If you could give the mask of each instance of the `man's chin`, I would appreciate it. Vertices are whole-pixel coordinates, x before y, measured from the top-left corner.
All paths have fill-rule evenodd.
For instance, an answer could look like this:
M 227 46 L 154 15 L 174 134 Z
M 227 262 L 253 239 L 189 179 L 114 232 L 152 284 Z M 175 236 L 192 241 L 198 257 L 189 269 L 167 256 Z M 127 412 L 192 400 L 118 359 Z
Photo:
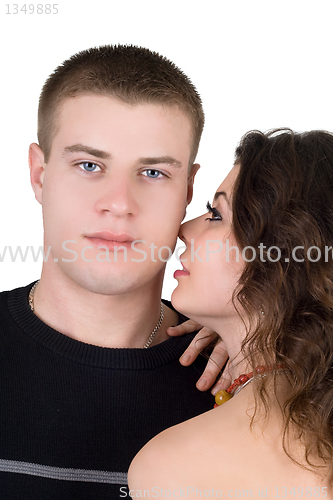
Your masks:
M 127 293 L 137 288 L 139 285 L 135 279 L 125 274 L 110 275 L 107 273 L 98 274 L 96 273 L 82 272 L 77 275 L 70 275 L 69 278 L 77 284 L 81 288 L 90 292 L 102 295 L 119 295 Z
M 81 266 L 75 266 L 69 264 L 62 266 L 62 273 L 79 287 L 90 292 L 102 295 L 120 295 L 133 292 L 139 289 L 147 286 L 149 282 L 159 282 L 164 273 L 164 266 L 160 269 L 148 269 L 141 264 L 140 268 L 138 262 L 136 266 L 129 266 L 124 263 L 115 267 L 112 265 L 90 265 L 86 263 Z

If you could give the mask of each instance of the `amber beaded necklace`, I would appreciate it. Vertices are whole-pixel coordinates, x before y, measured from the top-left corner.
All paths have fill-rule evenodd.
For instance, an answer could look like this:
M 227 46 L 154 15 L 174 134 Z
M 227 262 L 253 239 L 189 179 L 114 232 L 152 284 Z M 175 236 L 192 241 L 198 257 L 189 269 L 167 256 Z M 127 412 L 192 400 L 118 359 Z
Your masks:
M 217 393 L 215 397 L 215 403 L 214 408 L 215 408 L 223 404 L 229 400 L 255 379 L 265 376 L 269 374 L 281 374 L 286 372 L 283 367 L 280 363 L 279 365 L 266 367 L 264 366 L 256 366 L 255 371 L 247 374 L 243 374 L 236 378 L 234 382 L 229 386 L 227 390 L 222 390 Z

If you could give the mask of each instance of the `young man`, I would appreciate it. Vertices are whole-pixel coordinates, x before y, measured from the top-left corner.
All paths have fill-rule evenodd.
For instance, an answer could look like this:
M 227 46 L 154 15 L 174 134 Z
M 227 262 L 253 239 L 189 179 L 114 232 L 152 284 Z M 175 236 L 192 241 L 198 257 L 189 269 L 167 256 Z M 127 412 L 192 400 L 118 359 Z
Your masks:
M 0 496 L 4 499 L 108 499 L 126 496 L 126 471 L 133 457 L 146 442 L 163 429 L 212 408 L 212 395 L 196 391 L 195 383 L 202 370 L 201 366 L 182 367 L 177 360 L 192 339 L 188 337 L 168 338 L 166 328 L 183 321 L 169 305 L 161 302 L 161 290 L 166 260 L 174 248 L 179 227 L 192 196 L 193 180 L 199 166 L 194 164 L 204 120 L 200 98 L 188 78 L 168 60 L 146 49 L 127 46 L 94 48 L 75 55 L 56 70 L 47 80 L 40 98 L 38 132 L 39 143 L 30 146 L 31 181 L 36 198 L 43 208 L 45 253 L 47 257 L 39 283 L 0 294 L 0 360 L 1 382 L 0 421 Z

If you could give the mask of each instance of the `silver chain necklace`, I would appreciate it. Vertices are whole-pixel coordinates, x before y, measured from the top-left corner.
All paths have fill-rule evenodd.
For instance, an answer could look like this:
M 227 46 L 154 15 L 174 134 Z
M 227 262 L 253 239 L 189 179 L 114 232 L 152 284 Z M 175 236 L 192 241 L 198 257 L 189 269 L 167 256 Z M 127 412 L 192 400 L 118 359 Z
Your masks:
M 162 302 L 161 301 L 160 310 L 160 316 L 157 324 L 154 329 L 149 336 L 143 348 L 149 348 L 152 343 L 157 333 L 161 326 L 162 322 L 164 318 L 164 307 Z M 39 282 L 38 280 L 32 287 L 29 293 L 28 301 L 32 312 L 34 312 L 34 299 L 35 291 Z

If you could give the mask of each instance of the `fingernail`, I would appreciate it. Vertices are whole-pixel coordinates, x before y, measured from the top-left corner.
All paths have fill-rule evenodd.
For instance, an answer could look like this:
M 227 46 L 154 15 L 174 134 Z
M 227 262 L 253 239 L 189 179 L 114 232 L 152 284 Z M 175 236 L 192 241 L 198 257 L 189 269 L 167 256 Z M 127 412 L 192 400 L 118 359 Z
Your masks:
M 191 357 L 189 354 L 186 354 L 181 357 L 182 362 L 187 363 L 190 361 Z
M 197 387 L 201 389 L 205 389 L 206 385 L 207 387 L 208 381 L 206 378 L 202 378 L 198 381 L 197 386 Z
M 219 389 L 220 388 L 215 386 L 211 391 L 211 393 L 214 397 L 216 395 L 219 390 Z

